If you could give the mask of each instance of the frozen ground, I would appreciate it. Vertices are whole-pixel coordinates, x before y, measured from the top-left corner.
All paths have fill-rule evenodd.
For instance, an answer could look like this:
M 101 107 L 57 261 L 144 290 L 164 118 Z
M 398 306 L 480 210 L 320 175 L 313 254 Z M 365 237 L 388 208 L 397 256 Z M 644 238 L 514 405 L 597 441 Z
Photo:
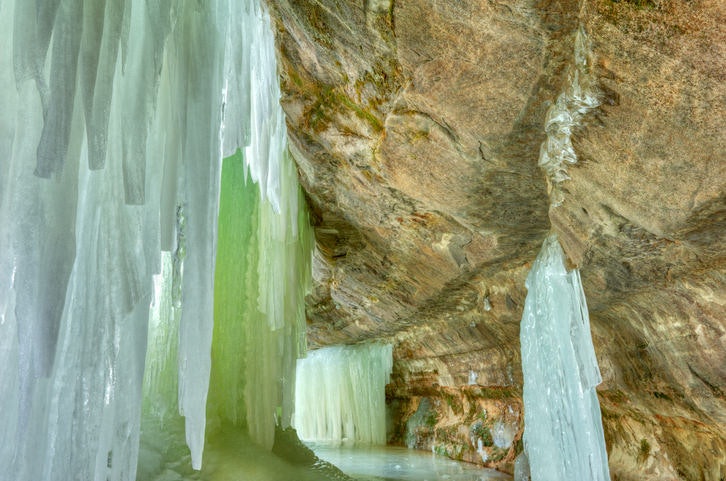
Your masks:
M 312 445 L 314 452 L 322 459 L 338 467 L 345 473 L 358 481 L 391 481 L 395 480 L 418 481 L 474 481 L 511 480 L 511 477 L 493 470 L 480 468 L 472 464 L 460 462 L 426 452 L 397 447 L 335 447 Z
M 318 445 L 311 445 L 315 453 L 322 461 L 314 461 L 311 452 L 295 441 L 283 436 L 272 452 L 257 447 L 249 441 L 248 435 L 237 429 L 223 429 L 207 438 L 202 471 L 192 471 L 189 452 L 177 436 L 183 433 L 183 426 L 177 422 L 178 426 L 169 426 L 168 435 L 142 441 L 137 481 L 392 481 L 396 480 L 415 481 L 478 481 L 511 480 L 510 476 L 425 452 L 396 447 L 338 447 Z

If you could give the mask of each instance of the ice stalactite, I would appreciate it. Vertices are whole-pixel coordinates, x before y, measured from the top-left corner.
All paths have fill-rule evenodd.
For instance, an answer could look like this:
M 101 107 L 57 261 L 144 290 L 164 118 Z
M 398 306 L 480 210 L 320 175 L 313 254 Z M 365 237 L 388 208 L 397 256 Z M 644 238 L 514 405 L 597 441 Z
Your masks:
M 524 383 L 523 391 L 525 418 L 524 443 L 533 481 L 577 481 L 581 480 L 606 481 L 610 479 L 598 398 L 595 389 L 601 380 L 590 332 L 589 316 L 578 270 L 566 271 L 563 253 L 556 236 L 552 235 L 545 242 L 527 278 L 526 286 L 528 290 L 521 326 L 521 342 Z
M 520 330 L 525 421 L 524 452 L 517 461 L 517 479 L 527 479 L 530 474 L 532 481 L 605 481 L 610 479 L 599 403 L 595 389 L 601 379 L 591 337 L 588 311 L 578 269 L 567 272 L 563 252 L 556 235 L 552 235 L 546 239 L 526 281 L 527 295 Z M 563 202 L 562 182 L 568 179 L 566 164 L 574 164 L 578 160 L 571 141 L 572 132 L 587 112 L 599 104 L 589 72 L 589 49 L 587 35 L 580 26 L 574 35 L 574 62 L 568 72 L 564 89 L 548 112 L 545 125 L 546 139 L 541 148 L 539 164 L 546 172 L 550 188 L 550 207 L 555 208 Z
M 142 0 L 54 0 L 44 2 L 5 0 L 0 3 L 0 115 L 0 303 L 0 382 L 4 390 L 0 412 L 0 461 L 13 480 L 134 480 L 139 438 L 147 333 L 155 273 L 175 271 L 169 252 L 183 256 L 183 277 L 172 275 L 172 287 L 161 282 L 158 292 L 172 289 L 177 311 L 157 325 L 178 323 L 178 330 L 152 342 L 177 344 L 176 359 L 150 360 L 160 372 L 148 382 L 178 370 L 178 384 L 168 379 L 167 390 L 177 389 L 178 408 L 184 417 L 193 466 L 201 466 L 211 361 L 218 203 L 222 158 L 241 148 L 255 152 L 244 157 L 253 180 L 260 183 L 264 199 L 297 233 L 297 187 L 285 201 L 281 177 L 290 175 L 278 160 L 284 148 L 284 124 L 279 108 L 270 20 L 257 1 L 149 2 Z M 290 301 L 262 295 L 259 312 L 271 313 L 268 323 L 280 331 Z M 269 275 L 263 287 L 271 292 L 283 281 Z M 184 224 L 183 245 L 177 245 L 180 223 Z M 259 264 L 287 262 L 268 258 Z M 278 239 L 276 231 L 263 239 Z
M 392 368 L 392 345 L 369 344 L 351 346 L 332 346 L 309 352 L 307 357 L 298 361 L 295 397 L 295 412 L 294 425 L 301 439 L 308 441 L 340 443 L 344 442 L 366 444 L 386 444 L 385 409 L 385 387 L 389 380 Z

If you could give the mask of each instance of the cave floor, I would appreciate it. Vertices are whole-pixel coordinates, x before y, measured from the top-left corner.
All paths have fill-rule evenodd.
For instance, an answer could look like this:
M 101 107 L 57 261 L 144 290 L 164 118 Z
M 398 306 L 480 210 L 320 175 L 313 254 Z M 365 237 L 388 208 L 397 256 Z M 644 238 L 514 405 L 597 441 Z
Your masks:
M 454 460 L 427 452 L 392 446 L 368 447 L 340 447 L 317 445 L 309 445 L 318 457 L 334 465 L 357 481 L 392 481 L 396 480 L 417 481 L 473 481 L 512 480 L 510 476 L 493 470 Z
M 287 459 L 255 446 L 244 431 L 234 428 L 224 430 L 208 437 L 204 455 L 204 465 L 201 471 L 192 470 L 188 450 L 183 442 L 183 424 L 173 423 L 164 430 L 155 430 L 156 435 L 144 437 L 141 445 L 137 481 L 400 481 L 478 481 L 511 480 L 510 476 L 496 471 L 453 460 L 427 452 L 392 446 L 358 447 L 308 445 L 320 460 L 312 464 L 304 465 L 295 462 L 294 457 L 313 456 L 299 441 L 295 443 L 284 442 L 275 449 Z

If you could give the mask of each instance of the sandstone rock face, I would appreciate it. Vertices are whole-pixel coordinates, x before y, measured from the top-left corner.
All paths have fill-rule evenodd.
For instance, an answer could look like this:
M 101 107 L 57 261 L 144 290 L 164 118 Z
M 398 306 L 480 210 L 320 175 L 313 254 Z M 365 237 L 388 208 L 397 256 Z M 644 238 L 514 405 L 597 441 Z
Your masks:
M 315 290 L 308 300 L 310 347 L 378 339 L 394 343 L 394 376 L 388 392 L 396 413 L 397 439 L 464 459 L 509 470 L 521 437 L 519 327 L 528 269 L 549 230 L 556 231 L 573 266 L 580 267 L 590 308 L 593 336 L 604 379 L 599 391 L 613 479 L 723 479 L 726 475 L 726 241 L 726 4 L 718 0 L 553 1 L 405 0 L 277 0 L 268 2 L 276 24 L 283 98 L 291 144 L 316 229 Z M 549 181 L 537 165 L 547 111 L 568 81 L 577 26 L 582 25 L 591 39 L 590 75 L 601 102 L 571 135 L 579 162 L 567 168 L 570 179 L 559 185 L 563 203 L 551 209 Z M 479 430 L 518 426 L 508 447 L 480 446 L 470 431 L 482 409 L 490 413 Z M 429 430 L 406 431 L 407 420 L 415 417 L 424 398 L 431 413 Z

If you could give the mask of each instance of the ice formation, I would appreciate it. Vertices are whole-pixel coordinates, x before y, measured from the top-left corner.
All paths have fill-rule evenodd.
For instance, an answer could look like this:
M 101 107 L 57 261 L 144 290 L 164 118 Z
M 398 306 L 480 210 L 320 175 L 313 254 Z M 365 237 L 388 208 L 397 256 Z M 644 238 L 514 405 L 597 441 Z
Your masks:
M 579 27 L 575 33 L 573 56 L 574 60 L 568 71 L 564 90 L 560 94 L 548 110 L 545 122 L 546 139 L 541 146 L 538 164 L 546 173 L 549 184 L 551 205 L 556 207 L 561 204 L 563 198 L 559 183 L 569 179 L 566 166 L 577 162 L 577 158 L 571 139 L 572 131 L 580 122 L 586 113 L 599 105 L 599 100 L 592 85 L 588 55 L 590 51 L 588 38 L 583 28 Z
M 15 481 L 130 480 L 135 478 L 142 407 L 142 389 L 146 390 L 145 412 L 171 416 L 182 413 L 193 466 L 200 467 L 205 433 L 215 302 L 215 259 L 222 159 L 241 147 L 250 179 L 260 185 L 256 222 L 276 215 L 283 220 L 266 225 L 255 241 L 277 243 L 289 254 L 288 240 L 297 236 L 299 191 L 284 180 L 291 175 L 284 159 L 284 122 L 280 109 L 272 34 L 267 17 L 256 0 L 193 2 L 129 0 L 2 0 L 0 8 L 0 144 L 0 332 L 0 383 L 4 387 L 0 412 L 0 462 Z M 246 379 L 248 396 L 260 397 L 244 405 L 261 423 L 249 425 L 254 439 L 268 445 L 278 403 L 281 423 L 291 414 L 289 376 L 283 381 L 275 377 L 294 363 L 291 359 L 264 361 L 282 346 L 274 333 L 265 339 L 249 338 L 255 349 L 246 353 L 247 359 L 259 358 L 259 364 L 246 366 Z M 255 311 L 272 332 L 294 332 L 286 321 L 298 294 L 290 292 L 288 255 L 253 259 L 257 269 L 267 269 L 259 281 Z M 146 383 L 143 387 L 150 302 L 155 299 Z M 219 383 L 226 383 L 229 373 L 221 373 Z M 215 345 L 213 357 L 226 350 Z
M 512 424 L 506 423 L 498 419 L 491 428 L 492 439 L 495 446 L 504 449 L 509 449 L 513 442 L 516 432 L 517 426 Z
M 481 458 L 482 462 L 482 463 L 486 463 L 489 458 L 489 456 L 488 452 L 484 449 L 483 441 L 481 438 L 477 439 L 477 452 Z
M 215 320 L 212 350 L 212 371 L 207 412 L 214 422 L 247 427 L 251 438 L 264 447 L 272 448 L 276 424 L 284 429 L 291 425 L 295 395 L 295 372 L 297 358 L 305 354 L 305 325 L 304 298 L 311 284 L 312 236 L 306 210 L 297 206 L 303 204 L 302 191 L 298 188 L 296 168 L 290 158 L 281 159 L 280 184 L 285 195 L 279 195 L 277 207 L 261 196 L 258 184 L 245 180 L 244 156 L 241 152 L 224 160 L 220 204 L 217 261 L 215 276 Z
M 405 440 L 406 446 L 410 449 L 416 449 L 421 432 L 426 432 L 436 425 L 437 421 L 437 413 L 429 398 L 423 397 L 420 401 L 416 411 L 410 416 L 406 422 L 406 429 Z M 432 443 L 431 449 L 435 454 L 435 447 Z M 472 438 L 472 444 L 475 444 L 475 438 Z
M 524 384 L 523 389 L 525 421 L 524 442 L 533 481 L 608 481 L 610 478 L 599 404 L 595 388 L 601 381 L 590 332 L 589 318 L 584 294 L 578 270 L 566 271 L 563 253 L 556 235 L 551 235 L 546 240 L 526 280 L 527 293 L 520 332 Z
M 526 452 L 522 452 L 516 457 L 514 465 L 514 476 L 513 474 L 514 481 L 531 481 L 530 473 L 529 464 Z
M 295 412 L 294 425 L 301 439 L 308 441 L 340 443 L 344 442 L 364 444 L 386 444 L 385 409 L 385 387 L 389 380 L 392 368 L 392 345 L 366 344 L 352 346 L 332 346 L 309 352 L 306 358 L 298 360 L 295 396 Z
M 578 269 L 567 272 L 560 243 L 554 234 L 546 239 L 526 281 L 528 291 L 520 329 L 521 352 L 524 383 L 523 391 L 525 418 L 524 444 L 526 455 L 521 457 L 521 472 L 527 463 L 533 481 L 604 481 L 610 479 L 599 405 L 595 387 L 602 381 L 592 343 L 587 307 Z M 574 62 L 568 71 L 565 88 L 548 111 L 545 126 L 547 137 L 541 147 L 539 164 L 546 173 L 550 188 L 550 205 L 553 209 L 562 203 L 563 195 L 560 184 L 568 178 L 566 164 L 578 161 L 571 140 L 572 131 L 581 121 L 584 115 L 599 103 L 590 79 L 588 38 L 581 25 L 574 34 Z M 527 479 L 523 473 L 520 479 Z

